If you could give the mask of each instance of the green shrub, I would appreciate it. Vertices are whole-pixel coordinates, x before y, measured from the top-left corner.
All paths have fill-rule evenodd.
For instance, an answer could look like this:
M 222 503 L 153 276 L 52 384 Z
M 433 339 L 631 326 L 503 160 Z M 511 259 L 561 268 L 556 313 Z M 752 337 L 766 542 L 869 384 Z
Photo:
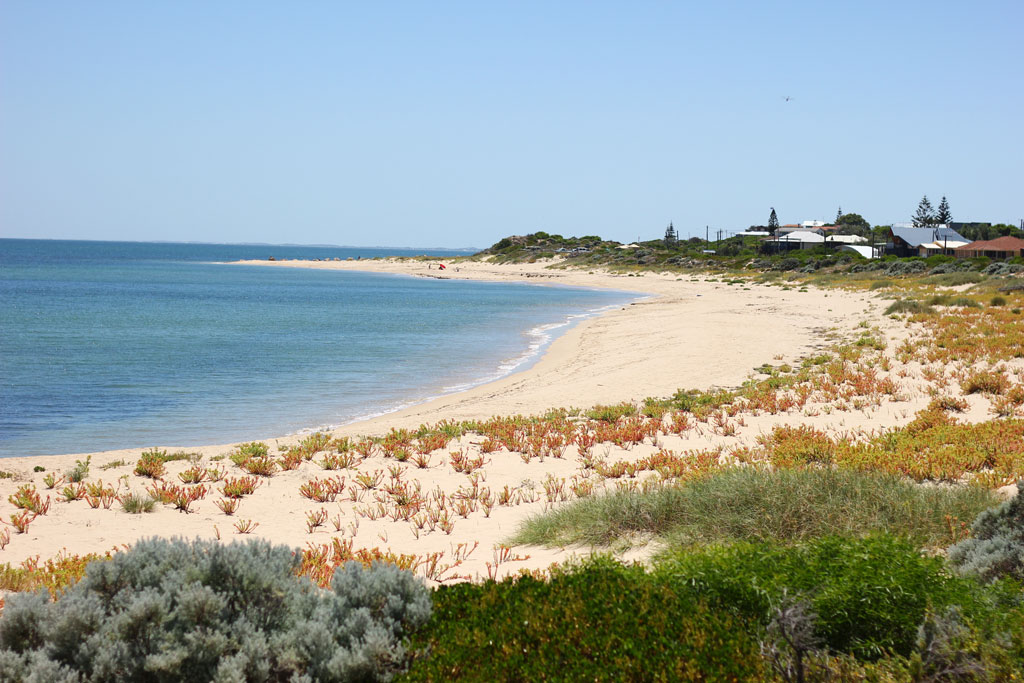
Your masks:
M 1005 297 L 997 295 L 993 297 L 990 301 L 990 306 L 997 307 L 1006 305 L 1007 301 Z
M 967 394 L 981 393 L 999 395 L 1006 393 L 1012 386 L 1012 382 L 999 369 L 983 370 L 978 369 L 970 372 L 960 383 L 962 391 Z
M 981 304 L 977 301 L 967 297 L 961 296 L 959 297 L 955 297 L 951 299 L 948 305 L 958 307 L 980 308 Z
M 224 546 L 216 542 L 149 539 L 107 561 L 89 564 L 84 578 L 51 603 L 45 593 L 10 594 L 0 625 L 0 668 L 6 680 L 191 681 L 382 680 L 403 666 L 407 658 L 402 638 L 429 618 L 430 604 L 427 589 L 413 576 L 390 565 L 376 564 L 366 570 L 358 563 L 349 563 L 336 573 L 330 591 L 317 588 L 307 579 L 294 576 L 300 561 L 290 548 L 258 541 Z
M 1006 576 L 1011 576 L 1024 581 L 1024 481 L 1017 483 L 1018 492 L 1014 498 L 979 514 L 972 525 L 970 537 L 951 547 L 948 552 L 950 563 L 964 574 L 972 574 L 989 581 Z
M 788 595 L 805 597 L 816 617 L 815 633 L 828 648 L 873 660 L 891 650 L 904 656 L 912 652 L 917 632 L 929 609 L 965 602 L 974 605 L 970 581 L 949 575 L 941 558 L 924 556 L 912 544 L 888 535 L 875 535 L 864 538 L 827 537 L 790 547 L 769 543 L 712 547 L 700 552 L 677 552 L 658 565 L 657 573 L 672 576 L 681 584 L 721 608 L 766 620 L 772 607 Z
M 734 400 L 736 395 L 726 390 L 712 390 L 706 391 L 681 389 L 677 391 L 669 401 L 671 406 L 676 409 L 687 412 L 695 412 L 703 410 L 713 410 Z
M 263 442 L 249 442 L 240 444 L 230 455 L 230 458 L 234 464 L 241 466 L 247 461 L 253 458 L 267 458 L 269 455 L 269 448 L 267 444 Z
M 628 417 L 635 416 L 638 411 L 636 406 L 631 403 L 624 403 L 616 405 L 597 405 L 584 413 L 588 418 L 612 423 L 623 417 Z
M 167 454 L 165 450 L 153 449 L 151 450 L 142 452 L 134 470 L 135 475 L 150 477 L 156 479 L 160 478 L 166 473 L 165 460 Z
M 430 652 L 430 657 L 416 660 L 404 680 L 526 681 L 531 680 L 568 681 L 599 680 L 667 681 L 690 680 L 761 680 L 762 667 L 756 638 L 757 626 L 752 619 L 710 608 L 687 591 L 680 591 L 671 578 L 649 574 L 640 566 L 625 566 L 608 559 L 597 558 L 557 572 L 547 581 L 523 575 L 498 582 L 441 586 L 434 593 L 434 613 L 428 625 L 413 637 L 412 647 Z
M 83 481 L 89 474 L 89 467 L 91 459 L 91 456 L 87 456 L 86 460 L 76 460 L 76 465 L 71 469 L 66 471 L 65 474 L 67 481 L 75 483 Z
M 657 399 L 649 397 L 645 399 L 643 407 L 641 409 L 642 414 L 648 417 L 661 420 L 671 408 L 671 402 L 666 399 Z

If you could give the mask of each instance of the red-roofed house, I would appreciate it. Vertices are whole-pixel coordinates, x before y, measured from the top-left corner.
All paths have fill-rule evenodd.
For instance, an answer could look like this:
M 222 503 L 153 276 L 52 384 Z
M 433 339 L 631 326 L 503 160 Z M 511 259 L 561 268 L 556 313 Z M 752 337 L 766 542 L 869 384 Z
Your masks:
M 955 256 L 959 258 L 969 258 L 983 256 L 995 259 L 1006 259 L 1019 256 L 1024 257 L 1024 239 L 1008 236 L 1004 236 L 996 239 L 983 241 L 976 241 L 960 247 L 954 250 Z

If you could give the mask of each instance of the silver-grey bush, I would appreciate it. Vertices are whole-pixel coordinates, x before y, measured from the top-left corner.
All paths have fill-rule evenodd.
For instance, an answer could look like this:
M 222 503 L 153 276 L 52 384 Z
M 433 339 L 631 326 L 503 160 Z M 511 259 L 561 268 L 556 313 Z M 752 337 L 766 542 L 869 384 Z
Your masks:
M 1024 481 L 1017 483 L 1018 492 L 1014 498 L 980 513 L 971 526 L 971 536 L 948 549 L 949 562 L 962 573 L 976 575 L 985 580 L 994 580 L 1007 575 L 1024 581 Z
M 352 562 L 337 571 L 329 591 L 294 575 L 300 560 L 290 548 L 259 541 L 228 545 L 219 542 L 148 539 L 109 561 L 90 564 L 84 578 L 52 602 L 43 593 L 10 595 L 0 622 L 0 681 L 385 681 L 408 662 L 403 640 L 430 617 L 429 590 L 411 574 L 380 562 L 367 569 Z

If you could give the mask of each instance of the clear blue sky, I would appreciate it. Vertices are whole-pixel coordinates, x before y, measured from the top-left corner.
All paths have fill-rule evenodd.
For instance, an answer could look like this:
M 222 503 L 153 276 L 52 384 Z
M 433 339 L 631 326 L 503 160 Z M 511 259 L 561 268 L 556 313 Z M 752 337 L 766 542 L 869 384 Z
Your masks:
M 402 246 L 487 246 L 505 235 L 539 231 L 627 239 L 659 237 L 671 219 L 683 235 L 766 222 L 773 205 L 783 223 L 833 218 L 839 206 L 876 224 L 908 220 L 922 195 L 948 197 L 955 219 L 1017 223 L 1024 215 L 1024 55 L 1020 41 L 1024 2 L 530 2 L 144 2 L 0 0 L 0 236 L 85 239 L 243 241 Z

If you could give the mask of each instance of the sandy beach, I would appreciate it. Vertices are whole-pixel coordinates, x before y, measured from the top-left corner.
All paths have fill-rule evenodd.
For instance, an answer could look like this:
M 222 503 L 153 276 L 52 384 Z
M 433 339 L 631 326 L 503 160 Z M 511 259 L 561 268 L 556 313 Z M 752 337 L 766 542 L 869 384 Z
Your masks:
M 740 384 L 763 362 L 791 361 L 827 344 L 826 336 L 847 333 L 879 306 L 877 300 L 865 295 L 834 292 L 784 291 L 777 287 L 731 285 L 669 273 L 632 276 L 596 271 L 552 270 L 549 263 L 494 265 L 483 262 L 462 262 L 441 272 L 435 262 L 404 260 L 361 261 L 248 261 L 238 265 L 363 271 L 445 279 L 541 283 L 545 285 L 604 288 L 634 292 L 644 300 L 584 322 L 555 340 L 536 366 L 498 381 L 343 429 L 343 433 L 374 434 L 395 427 L 413 427 L 442 419 L 477 419 L 498 415 L 535 414 L 553 407 L 580 407 L 669 395 L 681 388 L 731 387 Z
M 240 519 L 258 524 L 250 535 L 299 548 L 341 540 L 356 547 L 423 556 L 434 553 L 451 568 L 430 578 L 443 580 L 501 575 L 524 568 L 541 568 L 586 549 L 516 549 L 502 561 L 498 547 L 523 519 L 571 497 L 563 490 L 594 477 L 582 469 L 573 447 L 558 457 L 524 458 L 503 449 L 487 453 L 480 436 L 470 433 L 430 454 L 427 467 L 396 461 L 377 450 L 350 469 L 324 470 L 320 453 L 293 469 L 262 478 L 254 494 L 244 497 L 232 517 L 217 508 L 222 482 L 207 482 L 208 492 L 184 514 L 165 504 L 148 514 L 128 515 L 118 504 L 90 506 L 84 498 L 68 502 L 62 494 L 66 481 L 47 489 L 44 476 L 65 474 L 79 460 L 90 459 L 89 484 L 101 481 L 118 492 L 143 491 L 155 481 L 132 473 L 143 449 L 5 459 L 0 468 L 14 476 L 0 480 L 5 520 L 17 510 L 5 500 L 20 486 L 30 483 L 51 503 L 48 512 L 33 519 L 26 533 L 13 533 L 0 555 L 0 562 L 19 563 L 29 558 L 105 551 L 152 535 L 233 539 L 246 538 L 235 528 Z M 649 273 L 635 276 L 547 268 L 548 263 L 503 265 L 464 261 L 439 272 L 435 263 L 412 260 L 365 261 L 258 261 L 239 265 L 373 271 L 404 276 L 513 281 L 552 286 L 602 287 L 635 292 L 642 300 L 584 321 L 555 340 L 535 366 L 504 379 L 335 430 L 330 436 L 372 436 L 447 420 L 483 420 L 493 416 L 534 415 L 555 407 L 585 407 L 670 395 L 680 388 L 737 387 L 763 363 L 792 364 L 870 325 L 883 327 L 892 340 L 907 332 L 881 314 L 885 302 L 872 293 L 810 290 L 744 283 L 730 284 L 715 277 Z M 599 448 L 608 460 L 635 460 L 665 449 L 675 452 L 750 444 L 777 423 L 800 422 L 845 429 L 860 427 L 876 428 L 903 422 L 927 397 L 909 385 L 900 402 L 831 415 L 795 411 L 787 415 L 752 415 L 728 433 L 699 428 L 683 434 L 662 435 L 629 448 L 607 445 Z M 374 509 L 389 481 L 453 501 L 465 499 L 467 488 L 515 492 L 515 503 L 454 515 L 449 531 L 419 529 L 407 519 L 394 520 Z M 194 446 L 160 444 L 161 449 L 194 453 L 192 461 L 168 462 L 163 481 L 181 486 L 178 475 L 194 465 L 237 476 L 245 474 L 226 457 L 236 444 Z M 299 494 L 303 483 L 340 477 L 346 481 L 336 499 L 318 502 Z M 453 452 L 483 464 L 470 475 L 452 467 Z M 294 435 L 267 440 L 272 456 L 301 441 Z M 359 475 L 380 477 L 377 486 L 356 485 Z M 321 514 L 321 524 L 309 526 Z

